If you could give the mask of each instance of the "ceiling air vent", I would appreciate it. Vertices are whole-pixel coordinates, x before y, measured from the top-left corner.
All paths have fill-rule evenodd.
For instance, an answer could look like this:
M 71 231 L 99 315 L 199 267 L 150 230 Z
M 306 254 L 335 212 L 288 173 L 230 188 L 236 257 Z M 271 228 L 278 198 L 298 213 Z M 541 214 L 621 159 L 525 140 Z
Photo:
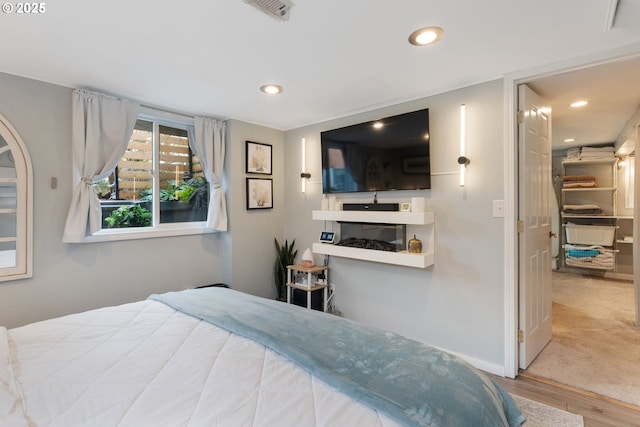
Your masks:
M 245 3 L 252 5 L 275 19 L 279 21 L 287 21 L 289 18 L 290 10 L 293 5 L 293 3 L 287 0 L 244 0 Z

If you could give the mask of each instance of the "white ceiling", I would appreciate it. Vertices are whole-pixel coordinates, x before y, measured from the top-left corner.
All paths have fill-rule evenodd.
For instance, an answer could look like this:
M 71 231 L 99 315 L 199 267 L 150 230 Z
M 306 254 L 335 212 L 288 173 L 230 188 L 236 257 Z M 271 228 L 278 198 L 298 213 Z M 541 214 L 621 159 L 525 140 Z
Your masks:
M 531 88 L 548 102 L 552 109 L 553 147 L 557 149 L 579 146 L 602 144 L 615 142 L 629 120 L 635 114 L 640 106 L 640 56 L 634 58 L 617 61 L 538 79 L 528 83 Z M 589 104 L 580 108 L 571 108 L 569 104 L 578 100 L 586 100 Z M 563 142 L 570 137 L 576 141 Z
M 640 48 L 639 9 L 637 0 L 620 0 L 613 28 L 607 30 L 615 0 L 403 0 L 395 2 L 376 0 L 294 0 L 289 22 L 279 22 L 240 0 L 181 1 L 121 0 L 98 2 L 82 0 L 46 2 L 46 11 L 39 15 L 2 14 L 0 26 L 0 71 L 73 87 L 84 87 L 138 100 L 145 104 L 191 114 L 236 119 L 286 130 L 499 78 L 505 74 L 619 49 Z M 625 114 L 640 103 L 637 89 L 629 92 L 617 77 L 605 92 L 610 107 L 624 103 Z M 441 26 L 446 32 L 441 42 L 431 47 L 414 47 L 406 41 L 412 30 L 431 25 Z M 564 102 L 575 93 L 564 93 L 574 78 L 534 81 L 544 96 Z M 268 97 L 257 89 L 266 82 L 283 85 L 284 93 Z M 562 123 L 565 112 L 559 107 L 555 110 L 554 124 Z M 605 87 L 591 75 L 585 88 Z M 617 114 L 610 126 L 617 127 L 628 118 Z M 640 75 L 637 60 L 626 78 Z M 610 140 L 613 133 L 606 124 L 608 133 L 593 138 Z M 586 94 L 595 101 L 601 95 Z

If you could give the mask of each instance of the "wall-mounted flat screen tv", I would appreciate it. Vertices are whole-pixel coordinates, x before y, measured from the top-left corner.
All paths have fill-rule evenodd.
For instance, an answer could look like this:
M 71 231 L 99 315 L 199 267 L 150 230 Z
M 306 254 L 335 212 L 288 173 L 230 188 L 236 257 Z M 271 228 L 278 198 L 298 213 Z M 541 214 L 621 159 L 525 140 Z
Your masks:
M 321 132 L 322 177 L 323 193 L 372 192 L 394 190 L 409 190 L 430 189 L 430 146 L 428 109 L 416 111 L 331 130 Z

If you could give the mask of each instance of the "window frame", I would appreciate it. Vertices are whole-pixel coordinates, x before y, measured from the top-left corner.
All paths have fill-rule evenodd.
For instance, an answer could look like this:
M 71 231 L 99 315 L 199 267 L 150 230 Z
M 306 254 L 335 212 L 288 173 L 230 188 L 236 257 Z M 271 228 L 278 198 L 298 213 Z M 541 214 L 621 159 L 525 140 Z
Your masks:
M 14 181 L 16 185 L 15 208 L 6 208 L 4 213 L 9 213 L 13 210 L 16 217 L 16 225 L 15 236 L 6 236 L 8 241 L 15 241 L 15 265 L 6 267 L 0 269 L 0 282 L 29 278 L 33 277 L 33 196 L 34 192 L 33 183 L 33 171 L 31 159 L 26 146 L 20 135 L 5 116 L 0 113 L 0 135 L 6 144 L 6 150 L 10 152 L 14 160 L 15 178 L 8 178 L 5 182 Z
M 190 136 L 194 134 L 194 119 L 191 117 L 147 107 L 142 107 L 137 119 L 153 122 L 152 186 L 154 195 L 153 212 L 153 224 L 149 227 L 137 227 L 125 228 L 103 229 L 85 238 L 85 242 L 97 242 L 131 240 L 150 238 L 180 236 L 216 233 L 216 230 L 207 227 L 207 221 L 160 223 L 160 213 L 159 194 L 160 190 L 159 167 L 160 155 L 159 126 L 167 126 L 187 131 Z M 208 182 L 210 195 L 213 189 L 211 182 Z

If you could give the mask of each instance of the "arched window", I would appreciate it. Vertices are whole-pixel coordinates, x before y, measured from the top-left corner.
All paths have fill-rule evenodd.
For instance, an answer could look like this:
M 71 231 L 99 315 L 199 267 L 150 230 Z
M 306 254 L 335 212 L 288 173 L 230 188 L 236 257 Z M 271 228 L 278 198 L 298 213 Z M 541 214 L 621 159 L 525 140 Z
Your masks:
M 32 166 L 26 147 L 17 132 L 4 117 L 0 114 L 0 281 L 14 280 L 32 276 L 32 211 L 33 199 Z

